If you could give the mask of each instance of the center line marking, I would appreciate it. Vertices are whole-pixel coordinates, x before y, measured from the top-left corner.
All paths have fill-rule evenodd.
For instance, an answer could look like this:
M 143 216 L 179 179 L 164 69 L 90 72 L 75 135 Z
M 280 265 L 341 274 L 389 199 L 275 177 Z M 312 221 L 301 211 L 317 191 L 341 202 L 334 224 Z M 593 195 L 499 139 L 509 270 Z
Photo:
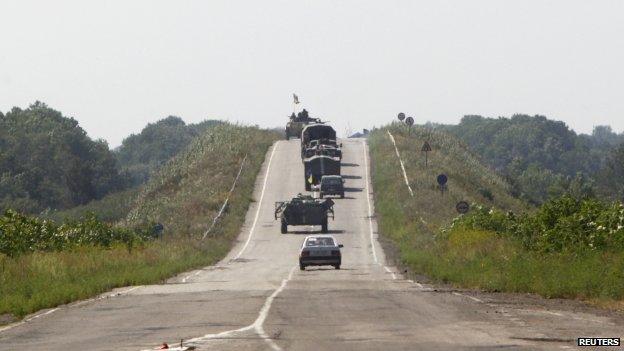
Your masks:
M 256 320 L 251 325 L 236 329 L 213 334 L 207 334 L 201 337 L 194 338 L 187 341 L 187 343 L 196 346 L 211 340 L 225 338 L 231 335 L 253 329 L 260 337 L 268 343 L 272 350 L 277 351 L 282 351 L 282 348 L 273 341 L 266 333 L 263 327 L 263 325 L 269 313 L 275 298 L 286 288 L 287 284 L 292 278 L 296 268 L 296 266 L 291 268 L 287 277 L 288 278 L 283 279 L 279 287 L 275 289 L 271 295 L 267 297 L 262 307 L 258 313 Z

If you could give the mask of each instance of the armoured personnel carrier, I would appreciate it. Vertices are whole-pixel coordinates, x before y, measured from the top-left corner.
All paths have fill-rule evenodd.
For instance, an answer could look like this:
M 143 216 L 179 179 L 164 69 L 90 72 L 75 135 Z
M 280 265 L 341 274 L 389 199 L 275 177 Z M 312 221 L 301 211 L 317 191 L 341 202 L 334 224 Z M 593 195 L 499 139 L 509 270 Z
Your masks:
M 307 110 L 304 109 L 296 115 L 293 112 L 290 117 L 290 120 L 285 127 L 286 141 L 292 137 L 301 137 L 302 131 L 306 125 L 313 123 L 320 123 L 320 119 L 316 118 L 311 118 Z
M 328 233 L 328 217 L 334 218 L 334 212 L 333 208 L 334 202 L 330 199 L 320 200 L 308 195 L 299 194 L 289 201 L 276 202 L 274 215 L 276 220 L 281 218 L 281 234 L 287 233 L 289 225 L 320 225 L 323 233 Z

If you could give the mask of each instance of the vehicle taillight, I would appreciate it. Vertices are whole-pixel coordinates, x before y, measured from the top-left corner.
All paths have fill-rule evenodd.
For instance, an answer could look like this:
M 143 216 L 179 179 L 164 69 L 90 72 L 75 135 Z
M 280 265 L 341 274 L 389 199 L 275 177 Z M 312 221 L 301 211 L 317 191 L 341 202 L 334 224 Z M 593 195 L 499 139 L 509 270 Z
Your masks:
M 331 253 L 332 256 L 340 256 L 340 254 L 341 254 L 339 250 L 332 250 Z
M 310 252 L 308 251 L 302 251 L 301 253 L 301 257 L 308 257 L 310 254 Z

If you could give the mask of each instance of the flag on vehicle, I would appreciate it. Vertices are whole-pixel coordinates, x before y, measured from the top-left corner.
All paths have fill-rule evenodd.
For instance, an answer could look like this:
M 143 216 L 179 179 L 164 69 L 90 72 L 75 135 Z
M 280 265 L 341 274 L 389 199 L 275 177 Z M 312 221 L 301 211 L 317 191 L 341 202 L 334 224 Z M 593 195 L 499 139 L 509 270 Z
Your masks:
M 293 93 L 294 104 L 299 104 L 299 99 L 297 95 Z

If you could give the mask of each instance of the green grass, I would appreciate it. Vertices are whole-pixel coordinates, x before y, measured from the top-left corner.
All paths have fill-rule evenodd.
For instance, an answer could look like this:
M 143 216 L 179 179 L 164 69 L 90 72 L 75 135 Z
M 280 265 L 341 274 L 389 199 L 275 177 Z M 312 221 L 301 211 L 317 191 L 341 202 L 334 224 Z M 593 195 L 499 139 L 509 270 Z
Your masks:
M 43 308 L 48 308 L 91 296 L 120 286 L 155 283 L 180 272 L 214 263 L 225 256 L 240 231 L 248 208 L 251 202 L 255 180 L 270 145 L 280 137 L 278 133 L 252 127 L 224 124 L 210 129 L 191 143 L 186 150 L 167 163 L 136 195 L 125 219 L 116 224 L 121 226 L 132 227 L 151 222 L 161 222 L 164 226 L 164 239 L 146 243 L 129 251 L 125 246 L 108 248 L 83 247 L 61 252 L 35 252 L 12 258 L 0 256 L 0 316 L 7 313 L 19 318 Z M 215 227 L 212 234 L 204 240 L 200 240 L 202 234 L 212 221 L 226 197 L 244 156 L 248 155 L 243 171 L 224 216 Z
M 419 127 L 413 128 L 410 137 L 403 126 L 392 125 L 386 128 L 391 130 L 395 138 L 414 192 L 414 198 L 408 194 L 393 146 L 385 128 L 374 130 L 369 139 L 372 164 L 372 177 L 375 194 L 375 205 L 380 231 L 397 249 L 399 262 L 418 274 L 426 275 L 434 281 L 447 283 L 460 287 L 483 289 L 488 291 L 531 292 L 547 297 L 577 298 L 610 301 L 624 300 L 624 253 L 595 251 L 547 253 L 530 251 L 518 242 L 490 231 L 473 229 L 459 226 L 447 231 L 441 229 L 448 227 L 456 216 L 455 203 L 461 200 L 516 212 L 534 212 L 532 208 L 509 194 L 510 186 L 457 139 L 444 133 Z M 448 192 L 441 194 L 436 188 L 435 176 L 441 172 L 449 176 Z M 423 156 L 420 150 L 425 139 L 430 141 L 433 150 L 429 155 L 429 167 L 425 169 Z
M 126 217 L 128 213 L 134 205 L 136 197 L 140 191 L 140 187 L 136 187 L 119 192 L 110 194 L 101 199 L 92 201 L 86 204 L 69 209 L 52 211 L 42 213 L 40 217 L 54 220 L 60 222 L 67 220 L 77 220 L 83 217 L 89 212 L 96 213 L 98 218 L 105 222 L 114 223 Z
M 227 241 L 212 240 L 203 244 L 196 241 L 173 240 L 153 242 L 130 252 L 124 247 L 117 247 L 107 250 L 95 247 L 83 247 L 72 251 L 33 253 L 13 259 L 0 256 L 0 315 L 7 313 L 19 318 L 41 309 L 55 306 L 90 297 L 117 287 L 154 283 L 190 268 L 213 264 L 228 251 Z

